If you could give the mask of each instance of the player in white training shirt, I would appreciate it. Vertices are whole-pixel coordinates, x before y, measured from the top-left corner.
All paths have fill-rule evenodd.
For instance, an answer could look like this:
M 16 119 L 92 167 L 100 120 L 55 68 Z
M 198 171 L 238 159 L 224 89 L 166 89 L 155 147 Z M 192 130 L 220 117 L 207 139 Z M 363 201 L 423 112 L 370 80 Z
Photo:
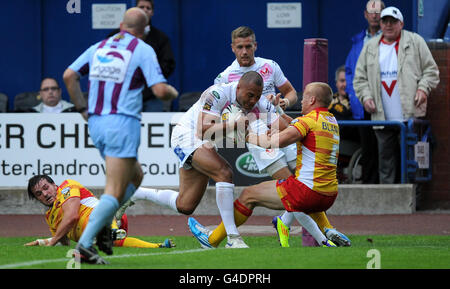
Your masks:
M 215 83 L 228 83 L 239 80 L 244 73 L 250 71 L 256 71 L 263 77 L 264 83 L 263 93 L 260 101 L 266 101 L 266 96 L 275 95 L 277 87 L 285 97 L 280 100 L 280 108 L 286 108 L 290 103 L 294 104 L 297 100 L 297 95 L 295 90 L 289 81 L 284 75 L 280 67 L 275 61 L 259 57 L 254 57 L 254 53 L 256 49 L 256 44 L 254 32 L 249 27 L 240 27 L 232 32 L 232 49 L 236 56 L 236 60 L 215 78 Z M 246 144 L 256 163 L 260 172 L 266 172 L 275 178 L 282 178 L 289 174 L 295 169 L 296 153 L 297 152 L 295 144 L 279 149 L 266 149 L 250 144 Z M 256 126 L 261 133 L 265 133 L 269 129 L 267 124 L 260 122 Z M 290 168 L 288 167 L 289 162 Z

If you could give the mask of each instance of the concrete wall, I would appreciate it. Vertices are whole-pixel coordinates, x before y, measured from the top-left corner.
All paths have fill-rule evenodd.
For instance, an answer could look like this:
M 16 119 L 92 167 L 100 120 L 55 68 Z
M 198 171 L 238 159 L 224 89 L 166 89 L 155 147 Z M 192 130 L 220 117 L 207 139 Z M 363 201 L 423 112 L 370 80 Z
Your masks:
M 327 213 L 331 215 L 361 215 L 398 214 L 410 214 L 415 212 L 415 186 L 411 184 L 400 184 L 396 185 L 340 185 L 338 198 L 333 206 Z M 15 188 L 4 188 L 0 189 L 0 214 L 41 214 L 45 212 L 45 207 L 36 201 L 28 199 L 26 188 Z M 135 204 L 127 210 L 127 214 L 134 215 L 171 215 L 176 213 L 169 209 L 164 208 L 147 201 L 143 201 Z M 196 215 L 219 215 L 215 199 L 215 187 L 209 186 L 200 204 L 194 213 Z M 267 215 L 272 216 L 282 212 L 257 207 L 254 211 L 253 215 Z M 104 189 L 101 188 L 92 188 L 94 195 L 100 195 Z M 240 193 L 244 187 L 237 187 L 235 191 L 235 197 L 239 196 Z M 170 189 L 178 190 L 178 187 Z

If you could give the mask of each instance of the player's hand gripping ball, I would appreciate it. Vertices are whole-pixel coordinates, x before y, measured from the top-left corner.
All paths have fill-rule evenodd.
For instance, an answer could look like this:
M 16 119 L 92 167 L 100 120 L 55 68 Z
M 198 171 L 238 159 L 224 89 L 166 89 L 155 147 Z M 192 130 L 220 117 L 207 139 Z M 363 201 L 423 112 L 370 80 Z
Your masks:
M 223 110 L 221 118 L 223 123 L 224 122 L 230 123 L 227 127 L 226 134 L 226 138 L 230 139 L 236 144 L 245 144 L 246 131 L 245 116 L 243 112 L 239 107 L 234 104 L 230 104 Z

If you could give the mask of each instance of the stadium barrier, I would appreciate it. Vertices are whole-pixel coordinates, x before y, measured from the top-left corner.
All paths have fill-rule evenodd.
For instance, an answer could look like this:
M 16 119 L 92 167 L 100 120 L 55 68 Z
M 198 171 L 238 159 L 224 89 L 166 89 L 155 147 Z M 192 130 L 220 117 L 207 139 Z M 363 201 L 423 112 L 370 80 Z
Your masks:
M 431 149 L 429 145 L 429 142 L 431 138 L 431 128 L 428 120 L 412 119 L 414 118 L 408 120 L 407 124 L 399 121 L 383 121 L 351 120 L 346 120 L 338 121 L 339 126 L 347 126 L 351 127 L 368 126 L 374 127 L 381 126 L 389 126 L 399 128 L 400 134 L 400 164 L 401 170 L 400 181 L 402 184 L 411 183 L 426 182 L 430 181 L 432 177 L 431 164 Z M 419 145 L 421 150 L 420 154 L 417 152 Z
M 370 215 L 393 214 L 411 214 L 415 212 L 416 208 L 416 185 L 411 184 L 378 185 L 356 184 L 341 184 L 339 187 L 339 194 L 334 204 L 327 212 L 327 214 L 334 215 Z M 0 215 L 9 214 L 43 214 L 46 208 L 35 200 L 29 200 L 26 191 L 26 187 L 5 187 L 0 189 Z M 132 215 L 175 215 L 176 213 L 170 209 L 159 206 L 148 201 L 140 201 L 127 209 L 127 214 Z M 215 186 L 209 186 L 206 191 L 202 200 L 193 215 L 219 215 L 216 203 L 215 190 Z M 282 212 L 258 207 L 254 211 L 253 215 L 262 215 L 273 216 Z M 103 188 L 99 187 L 89 187 L 95 195 L 100 196 L 103 192 Z M 235 188 L 235 197 L 236 199 L 245 187 L 239 186 Z M 178 187 L 173 186 L 169 187 L 156 187 L 178 190 Z

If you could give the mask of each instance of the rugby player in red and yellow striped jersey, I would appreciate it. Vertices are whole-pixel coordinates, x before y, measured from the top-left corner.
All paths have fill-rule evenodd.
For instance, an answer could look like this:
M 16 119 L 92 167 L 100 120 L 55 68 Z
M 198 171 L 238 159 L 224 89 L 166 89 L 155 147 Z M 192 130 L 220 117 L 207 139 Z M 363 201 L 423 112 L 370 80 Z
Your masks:
M 36 199 L 49 208 L 45 214 L 45 218 L 53 237 L 46 239 L 39 239 L 26 244 L 27 246 L 42 245 L 53 246 L 59 243 L 65 245 L 69 245 L 71 240 L 77 242 L 86 226 L 90 215 L 93 209 L 97 204 L 99 200 L 93 195 L 91 191 L 75 180 L 68 179 L 62 182 L 59 186 L 55 184 L 52 178 L 47 175 L 40 175 L 30 178 L 28 185 L 28 194 L 31 199 Z M 174 247 L 174 243 L 169 239 L 162 243 L 152 243 L 129 237 L 125 238 L 114 242 L 114 246 L 149 248 Z M 123 215 L 120 228 L 128 232 L 128 223 L 126 215 Z M 119 229 L 115 220 L 113 220 L 112 229 Z

